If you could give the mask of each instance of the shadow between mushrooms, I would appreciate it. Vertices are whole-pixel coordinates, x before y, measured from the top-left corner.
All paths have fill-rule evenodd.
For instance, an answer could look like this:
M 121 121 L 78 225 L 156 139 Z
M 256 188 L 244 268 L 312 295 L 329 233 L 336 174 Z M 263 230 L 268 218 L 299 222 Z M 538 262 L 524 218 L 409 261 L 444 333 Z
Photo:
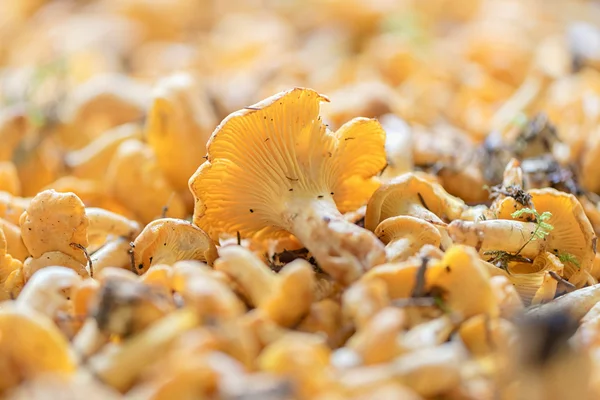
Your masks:
M 296 88 L 275 95 L 261 102 L 229 115 L 214 131 L 207 145 L 208 159 L 190 179 L 189 184 L 195 199 L 194 223 L 204 230 L 215 240 L 224 234 L 264 239 L 280 237 L 292 233 L 308 248 L 322 268 L 338 281 L 345 283 L 353 282 L 366 270 L 386 260 L 383 246 L 372 233 L 344 220 L 342 213 L 356 209 L 363 205 L 380 184 L 374 177 L 386 164 L 384 145 L 385 133 L 377 121 L 364 118 L 356 118 L 343 125 L 336 133 L 329 131 L 319 116 L 320 103 L 329 99 L 310 89 Z

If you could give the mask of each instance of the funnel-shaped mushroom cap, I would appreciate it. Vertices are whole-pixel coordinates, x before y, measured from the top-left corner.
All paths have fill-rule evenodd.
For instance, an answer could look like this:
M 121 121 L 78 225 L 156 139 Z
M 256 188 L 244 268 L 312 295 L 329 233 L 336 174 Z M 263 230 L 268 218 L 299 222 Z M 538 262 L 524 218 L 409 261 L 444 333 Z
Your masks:
M 430 223 L 422 219 L 408 216 L 398 216 L 389 218 L 380 223 L 375 230 L 376 236 L 386 244 L 386 251 L 388 262 L 403 261 L 415 254 L 426 244 L 430 244 L 439 247 L 441 241 L 441 237 L 440 233 L 436 227 Z
M 209 100 L 192 76 L 188 74 L 180 73 L 165 78 L 158 82 L 153 95 L 153 104 L 149 113 L 146 131 L 148 143 L 154 150 L 159 165 L 172 186 L 179 191 L 187 190 L 189 177 L 193 174 L 202 162 L 202 158 L 205 154 L 205 145 L 209 138 L 213 128 L 217 123 Z
M 69 350 L 69 343 L 51 319 L 40 313 L 22 306 L 17 306 L 13 303 L 4 305 L 0 311 L 0 364 L 3 372 L 0 377 L 0 393 L 18 384 L 23 380 L 30 379 L 45 373 L 59 373 L 68 374 L 75 371 L 75 363 Z
M 461 200 L 447 193 L 441 185 L 432 182 L 414 173 L 408 173 L 400 176 L 383 185 L 376 191 L 368 202 L 365 220 L 365 228 L 374 231 L 381 222 L 388 218 L 403 215 L 408 215 L 434 222 L 439 222 L 457 219 L 467 208 L 466 204 Z
M 84 247 L 88 246 L 87 231 L 89 223 L 83 202 L 73 193 L 58 193 L 53 190 L 45 190 L 34 197 L 20 219 L 21 233 L 23 241 L 32 256 L 36 259 L 46 252 L 59 251 L 69 256 L 83 264 L 87 263 L 84 251 L 71 245 L 73 243 Z
M 119 202 L 136 213 L 141 222 L 148 223 L 163 214 L 163 207 L 167 207 L 166 216 L 180 218 L 185 217 L 185 206 L 181 197 L 169 183 L 159 166 L 153 151 L 148 145 L 136 140 L 131 139 L 124 142 L 120 145 L 107 170 L 105 181 L 107 185 L 107 192 Z
M 548 211 L 553 215 L 547 222 L 554 227 L 547 238 L 546 250 L 562 258 L 566 257 L 570 259 L 575 258 L 575 262 L 565 262 L 564 277 L 569 278 L 580 269 L 584 271 L 590 271 L 592 266 L 596 251 L 596 237 L 590 222 L 586 216 L 582 206 L 574 195 L 558 191 L 550 188 L 529 190 L 529 193 L 532 197 L 532 202 L 539 213 Z M 579 262 L 579 267 L 575 264 Z
M 259 103 L 230 115 L 217 127 L 208 143 L 208 159 L 189 180 L 190 189 L 196 197 L 197 205 L 194 215 L 194 222 L 209 233 L 213 239 L 224 233 L 234 234 L 239 231 L 244 236 L 256 234 L 284 236 L 288 233 L 283 216 L 287 212 L 286 205 L 302 198 L 333 200 L 342 213 L 356 209 L 362 205 L 379 185 L 373 178 L 385 165 L 385 133 L 375 120 L 356 119 L 344 125 L 335 133 L 329 132 L 319 116 L 320 102 L 329 100 L 313 90 L 297 88 L 273 96 Z
M 147 225 L 133 243 L 135 269 L 140 274 L 146 271 L 151 265 L 164 264 L 170 265 L 180 260 L 197 260 L 204 261 L 210 264 L 216 259 L 217 253 L 215 245 L 205 232 L 185 220 L 165 218 L 153 221 Z
M 377 121 L 359 117 L 347 123 L 334 133 L 329 131 L 319 117 L 320 103 L 328 99 L 310 89 L 296 88 L 273 96 L 259 103 L 230 115 L 217 127 L 208 143 L 208 159 L 189 180 L 190 188 L 195 197 L 194 224 L 207 231 L 214 241 L 222 234 L 234 235 L 239 232 L 242 236 L 281 237 L 292 233 L 309 249 L 323 268 L 337 279 L 344 281 L 354 280 L 366 269 L 382 261 L 383 249 L 375 237 L 343 219 L 340 213 L 356 209 L 365 203 L 379 184 L 374 177 L 385 165 L 385 133 Z
M 563 275 L 563 265 L 557 257 L 551 253 L 545 252 L 535 258 L 533 263 L 513 263 L 508 265 L 509 274 L 497 268 L 496 271 L 501 271 L 513 285 L 520 296 L 525 306 L 532 304 L 538 304 L 550 301 L 555 297 L 558 283 L 549 273 L 551 271 L 557 273 L 558 276 Z

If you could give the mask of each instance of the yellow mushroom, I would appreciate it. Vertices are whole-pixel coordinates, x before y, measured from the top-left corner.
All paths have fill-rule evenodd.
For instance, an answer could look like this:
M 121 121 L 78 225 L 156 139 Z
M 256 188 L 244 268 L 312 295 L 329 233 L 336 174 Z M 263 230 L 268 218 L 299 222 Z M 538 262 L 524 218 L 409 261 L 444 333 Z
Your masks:
M 524 221 L 531 221 L 532 215 L 524 215 L 518 218 L 513 218 L 512 214 L 526 207 L 532 207 L 531 195 L 523 190 L 524 184 L 523 171 L 520 166 L 520 162 L 515 159 L 510 160 L 505 169 L 502 183 L 499 189 L 492 188 L 491 196 L 494 200 L 490 208 L 488 215 L 493 219 L 514 219 Z
M 431 268 L 437 260 L 435 259 L 424 261 L 421 257 L 413 257 L 403 262 L 383 264 L 367 272 L 360 281 L 362 282 L 379 281 L 383 282 L 386 288 L 387 295 L 392 299 L 406 298 L 410 297 L 416 281 L 417 272 L 425 261 L 426 262 L 428 267 L 425 272 L 425 281 L 429 283 L 429 276 L 431 272 Z
M 17 170 L 13 162 L 7 161 L 0 161 L 0 191 L 4 191 L 11 194 L 16 196 L 20 195 L 21 191 L 21 186 Z
M 13 224 L 18 225 L 20 220 L 20 216 L 27 207 L 31 199 L 14 196 L 7 192 L 0 191 L 0 218 L 2 218 Z
M 198 322 L 193 312 L 188 309 L 174 311 L 160 319 L 138 334 L 123 342 L 115 348 L 108 348 L 90 358 L 88 364 L 91 371 L 104 382 L 122 392 L 128 390 L 139 376 L 140 372 L 152 362 L 160 358 L 164 353 L 167 347 L 182 333 L 195 327 Z
M 431 290 L 439 289 L 442 299 L 450 311 L 465 319 L 478 314 L 486 314 L 492 316 L 497 316 L 499 311 L 495 295 L 490 282 L 490 275 L 486 267 L 481 263 L 477 254 L 472 248 L 457 245 L 447 250 L 444 256 L 435 266 L 431 268 L 430 275 L 426 275 L 425 281 Z M 479 299 L 475 302 L 471 301 L 473 298 Z
M 7 251 L 7 241 L 4 233 L 2 229 L 0 229 L 0 301 L 3 300 L 10 299 L 12 294 L 10 290 L 6 286 L 6 282 L 10 275 L 15 271 L 17 271 L 22 268 L 22 263 L 18 260 L 13 258 Z
M 469 351 L 476 357 L 481 357 L 491 353 L 495 353 L 503 357 L 509 358 L 508 352 L 518 339 L 514 327 L 509 321 L 498 318 L 490 318 L 482 314 L 474 316 L 462 323 L 458 331 L 458 335 Z M 500 360 L 495 361 L 500 364 Z M 498 368 L 502 367 L 499 364 Z
M 130 241 L 124 238 L 120 237 L 116 239 L 108 242 L 90 256 L 93 265 L 94 273 L 100 273 L 103 269 L 108 267 L 125 268 L 131 268 L 131 253 L 130 255 L 131 248 Z
M 262 238 L 279 237 L 292 233 L 307 247 L 322 268 L 338 281 L 348 283 L 357 279 L 363 272 L 384 260 L 383 247 L 371 233 L 344 220 L 341 213 L 361 207 L 379 184 L 372 177 L 385 166 L 384 142 L 385 133 L 376 121 L 362 118 L 352 120 L 333 133 L 328 130 L 319 117 L 320 103 L 328 99 L 312 90 L 297 88 L 273 96 L 261 102 L 229 115 L 214 132 L 208 144 L 208 159 L 189 180 L 190 188 L 195 197 L 194 224 L 207 231 L 215 241 L 223 234 L 234 235 L 239 232 L 242 237 L 257 236 Z M 248 151 L 240 151 L 242 142 Z
M 207 95 L 192 75 L 185 73 L 179 73 L 164 78 L 157 83 L 153 95 L 153 103 L 149 113 L 146 129 L 146 137 L 149 145 L 153 148 L 159 166 L 174 189 L 189 195 L 188 188 L 189 177 L 194 173 L 202 162 L 202 157 L 206 154 L 205 146 L 217 122 Z
M 37 311 L 51 318 L 56 318 L 56 312 L 60 310 L 66 311 L 70 304 L 69 300 L 66 294 L 81 281 L 81 276 L 68 268 L 56 266 L 46 268 L 36 273 L 30 278 L 17 298 L 16 303 Z
M 3 233 L 6 241 L 6 252 L 19 261 L 23 261 L 29 256 L 29 252 L 25 246 L 21 237 L 21 230 L 18 226 L 0 218 L 0 229 Z
M 592 227 L 583 210 L 582 206 L 573 195 L 548 188 L 530 190 L 531 200 L 536 210 L 541 215 L 544 211 L 553 214 L 546 222 L 554 227 L 542 238 L 535 236 L 538 226 L 536 222 L 525 222 L 513 220 L 490 220 L 474 222 L 457 220 L 452 222 L 449 226 L 449 233 L 455 242 L 469 245 L 478 249 L 481 253 L 500 250 L 510 253 L 518 253 L 523 257 L 534 258 L 546 250 L 566 260 L 564 276 L 568 279 L 577 272 L 583 272 L 575 277 L 579 280 L 573 283 L 581 286 L 587 278 L 584 273 L 590 272 L 594 258 L 596 238 Z
M 559 277 L 563 275 L 564 266 L 557 257 L 553 253 L 544 252 L 536 257 L 532 263 L 517 262 L 508 264 L 508 274 L 500 270 L 509 280 L 513 285 L 520 296 L 525 306 L 532 304 L 539 304 L 548 302 L 554 299 L 559 281 L 552 277 L 551 271 Z
M 325 299 L 312 304 L 307 315 L 296 327 L 297 331 L 323 335 L 327 338 L 327 343 L 331 348 L 336 348 L 342 345 L 346 340 L 349 333 L 344 328 L 342 310 L 338 302 L 331 299 Z
M 109 129 L 123 124 L 141 119 L 144 115 L 149 98 L 149 91 L 147 87 L 123 75 L 99 75 L 78 86 L 69 94 L 69 98 L 65 102 L 61 114 L 64 125 L 60 132 L 60 138 L 65 147 L 74 149 L 83 147 Z
M 364 329 L 372 317 L 390 304 L 390 297 L 388 294 L 388 288 L 385 281 L 380 279 L 368 279 L 367 276 L 379 270 L 384 266 L 379 266 L 369 272 L 361 279 L 346 289 L 342 295 L 342 310 L 345 318 L 352 322 L 355 328 L 359 330 Z
M 177 263 L 170 269 L 171 275 L 171 286 L 173 291 L 180 295 L 186 305 L 194 309 L 198 318 L 202 321 L 230 321 L 243 315 L 246 311 L 246 306 L 235 294 L 231 288 L 221 279 L 219 279 L 218 274 L 207 266 L 198 262 L 193 262 L 186 261 Z M 152 272 L 152 267 L 144 276 Z
M 151 265 L 164 264 L 171 265 L 177 261 L 186 260 L 199 260 L 212 264 L 217 256 L 217 250 L 211 239 L 201 229 L 184 220 L 169 218 L 163 218 L 150 222 L 133 242 L 133 260 L 137 274 L 143 274 Z
M 330 350 L 317 336 L 300 333 L 292 332 L 271 344 L 264 349 L 257 361 L 260 370 L 268 372 L 291 379 L 295 383 L 298 398 L 311 398 L 328 387 L 331 383 L 332 378 L 329 368 Z
M 158 164 L 152 149 L 148 145 L 136 140 L 130 139 L 120 145 L 106 171 L 105 178 L 108 194 L 136 214 L 139 220 L 144 223 L 148 223 L 162 215 L 177 218 L 185 218 L 185 206 L 183 201 L 166 179 Z
M 87 230 L 88 238 L 88 242 L 93 243 L 100 244 L 105 242 L 107 236 L 120 237 L 130 240 L 134 239 L 140 233 L 141 229 L 140 224 L 121 215 L 104 209 L 92 207 L 86 207 L 85 213 L 89 221 L 89 225 Z
M 350 369 L 339 378 L 339 384 L 348 390 L 354 390 L 367 387 L 376 387 L 389 382 L 397 382 L 403 384 L 425 398 L 430 398 L 447 393 L 458 386 L 461 382 L 460 365 L 466 361 L 466 353 L 463 348 L 455 343 L 447 343 L 437 347 L 420 349 L 398 357 L 392 362 L 380 365 L 376 365 Z
M 2 147 L 0 147 L 0 161 L 9 161 L 13 160 L 15 150 L 21 142 L 25 135 L 29 127 L 29 120 L 27 117 L 25 108 L 21 105 L 14 105 L 16 106 L 4 107 L 0 110 L 0 143 L 2 143 Z
M 83 179 L 68 175 L 70 176 L 64 176 L 44 187 L 43 190 L 53 189 L 58 192 L 71 192 L 77 195 L 87 207 L 96 207 L 120 214 L 128 218 L 135 218 L 135 214 L 108 194 L 107 195 L 105 184 L 100 180 Z M 104 176 L 105 170 L 103 170 L 101 177 Z
M 272 271 L 256 256 L 248 250 L 240 246 L 226 246 L 219 250 L 219 258 L 215 263 L 215 270 L 224 272 L 236 283 L 247 299 L 252 305 L 264 311 L 269 318 L 283 326 L 292 326 L 298 322 L 306 315 L 313 300 L 314 274 L 310 265 L 305 260 L 296 260 L 288 264 L 278 273 Z
M 65 155 L 65 162 L 71 174 L 76 177 L 84 179 L 101 180 L 119 146 L 124 142 L 130 139 L 136 139 L 140 140 L 142 137 L 142 130 L 138 123 L 129 123 L 120 125 L 105 132 L 84 147 L 71 151 Z
M 6 390 L 17 385 L 22 381 L 31 379 L 44 374 L 57 374 L 70 375 L 75 371 L 76 365 L 70 352 L 67 338 L 61 333 L 52 320 L 56 311 L 68 302 L 61 291 L 75 284 L 79 278 L 75 273 L 63 268 L 57 267 L 43 272 L 33 280 L 31 285 L 25 288 L 18 300 L 11 302 L 4 302 L 0 308 L 0 363 L 3 373 L 0 377 L 0 393 L 4 394 Z
M 490 278 L 490 282 L 498 304 L 501 318 L 509 319 L 522 311 L 524 307 L 521 298 L 515 288 L 507 277 L 502 275 L 497 275 Z
M 406 316 L 404 310 L 397 308 L 389 307 L 381 310 L 371 318 L 367 324 L 350 338 L 346 343 L 346 347 L 354 351 L 361 361 L 361 364 L 366 365 L 376 364 L 388 362 L 406 351 L 399 339 L 402 332 L 405 328 L 406 320 Z
M 72 374 L 76 367 L 75 363 L 70 353 L 68 342 L 50 318 L 33 310 L 11 304 L 3 306 L 0 310 L 0 332 L 2 336 L 0 343 L 0 363 L 3 373 L 0 379 L 0 393 L 4 393 L 10 388 L 16 386 L 21 382 L 43 374 Z
M 88 246 L 87 231 L 89 221 L 86 215 L 84 205 L 74 193 L 58 193 L 52 190 L 47 190 L 40 193 L 32 199 L 26 210 L 20 217 L 21 236 L 26 247 L 33 258 L 38 258 L 47 252 L 58 251 L 85 265 L 87 261 L 83 248 Z M 77 244 L 79 247 L 71 246 Z
M 418 252 L 424 245 L 429 244 L 439 248 L 441 241 L 441 236 L 439 230 L 432 224 L 422 219 L 409 216 L 400 216 L 384 219 L 377 227 L 374 232 L 377 236 L 386 246 L 387 262 L 395 262 L 404 261 Z
M 37 258 L 31 257 L 28 258 L 24 261 L 22 270 L 23 272 L 23 277 L 26 282 L 38 271 L 47 267 L 56 266 L 66 267 L 72 270 L 82 277 L 89 277 L 92 271 L 88 269 L 87 262 L 83 263 L 69 255 L 59 251 L 47 251 Z
M 466 204 L 461 200 L 448 194 L 441 185 L 426 180 L 424 176 L 414 173 L 406 173 L 384 184 L 376 191 L 368 202 L 365 220 L 365 228 L 374 231 L 381 222 L 391 217 L 406 215 L 422 219 L 432 223 L 448 222 L 459 218 L 467 208 Z

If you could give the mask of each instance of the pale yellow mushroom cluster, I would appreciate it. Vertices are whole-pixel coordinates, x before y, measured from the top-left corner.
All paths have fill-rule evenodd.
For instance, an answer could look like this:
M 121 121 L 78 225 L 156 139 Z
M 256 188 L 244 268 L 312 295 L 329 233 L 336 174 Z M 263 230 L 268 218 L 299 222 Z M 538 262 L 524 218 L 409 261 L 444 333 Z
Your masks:
M 600 399 L 600 257 L 596 250 L 600 224 L 600 12 L 592 0 L 553 1 L 493 0 L 259 0 L 0 0 L 0 399 L 251 400 L 363 400 Z

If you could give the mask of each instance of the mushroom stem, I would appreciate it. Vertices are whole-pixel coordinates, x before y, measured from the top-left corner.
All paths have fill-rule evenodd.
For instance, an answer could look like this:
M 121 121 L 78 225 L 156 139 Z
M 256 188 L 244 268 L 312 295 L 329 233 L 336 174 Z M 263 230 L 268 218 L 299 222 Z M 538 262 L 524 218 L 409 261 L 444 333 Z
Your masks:
M 399 238 L 389 242 L 386 246 L 386 253 L 388 258 L 391 262 L 398 261 L 403 261 L 407 259 L 415 253 L 412 244 L 412 240 L 409 238 Z
M 317 200 L 296 201 L 289 204 L 284 219 L 289 225 L 288 230 L 301 241 L 313 255 L 321 268 L 342 284 L 349 284 L 356 280 L 367 270 L 374 266 L 385 262 L 385 250 L 383 245 L 373 233 L 345 220 L 337 208 L 332 198 L 330 196 Z
M 116 236 L 120 236 L 132 239 L 140 233 L 141 229 L 139 224 L 135 221 L 130 220 L 116 213 L 99 208 L 89 207 L 85 211 L 89 221 L 88 236 L 105 236 L 109 234 Z
M 514 253 L 519 252 L 519 255 L 526 257 L 533 258 L 542 252 L 545 240 L 530 240 L 535 231 L 536 227 L 536 223 L 506 220 L 491 220 L 475 222 L 458 220 L 454 220 L 449 226 L 449 234 L 455 243 L 468 245 L 474 247 L 481 252 L 497 250 L 502 250 L 508 253 Z

